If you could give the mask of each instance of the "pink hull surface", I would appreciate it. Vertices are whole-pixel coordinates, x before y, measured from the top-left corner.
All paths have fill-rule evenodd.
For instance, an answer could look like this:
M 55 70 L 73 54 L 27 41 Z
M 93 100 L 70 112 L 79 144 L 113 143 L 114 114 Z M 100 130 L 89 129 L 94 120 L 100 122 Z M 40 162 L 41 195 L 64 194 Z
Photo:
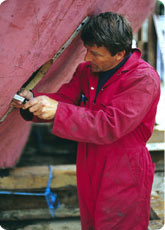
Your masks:
M 144 20 L 152 11 L 154 4 L 153 0 L 91 0 L 38 0 L 5 0 L 0 6 L 0 70 L 0 78 L 1 82 L 0 87 L 0 118 L 4 115 L 8 108 L 10 102 L 13 96 L 35 71 L 42 65 L 54 56 L 54 55 L 68 39 L 77 27 L 86 16 L 107 11 L 112 11 L 126 15 L 131 22 L 134 32 L 138 30 Z M 14 167 L 20 156 L 28 136 L 31 124 L 22 120 L 18 111 L 14 110 L 7 118 L 4 122 L 0 124 L 0 168 L 5 168 Z M 82 43 L 78 37 L 63 54 L 53 65 L 45 77 L 36 88 L 40 91 L 54 92 L 64 83 L 70 80 L 75 69 L 78 64 L 83 61 L 83 57 L 85 53 Z

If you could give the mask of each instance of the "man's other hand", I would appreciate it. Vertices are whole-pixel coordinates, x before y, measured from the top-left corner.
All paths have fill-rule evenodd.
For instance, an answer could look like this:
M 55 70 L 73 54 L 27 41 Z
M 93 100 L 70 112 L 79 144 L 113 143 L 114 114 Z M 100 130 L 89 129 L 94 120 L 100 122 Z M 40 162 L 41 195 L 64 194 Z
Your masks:
M 18 93 L 18 95 L 19 95 L 27 99 L 27 100 L 31 100 L 33 97 L 33 93 L 30 91 L 26 89 L 22 88 Z M 22 102 L 21 102 L 17 100 L 13 99 L 10 104 L 10 106 L 17 108 L 23 108 L 23 106 Z

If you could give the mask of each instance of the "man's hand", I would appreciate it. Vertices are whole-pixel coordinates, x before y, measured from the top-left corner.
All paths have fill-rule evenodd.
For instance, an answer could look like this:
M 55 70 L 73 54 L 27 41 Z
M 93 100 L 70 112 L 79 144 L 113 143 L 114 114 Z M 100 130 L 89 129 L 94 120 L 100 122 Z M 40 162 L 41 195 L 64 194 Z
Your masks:
M 33 97 L 33 93 L 30 91 L 26 89 L 22 88 L 18 93 L 19 95 L 29 100 L 31 100 Z M 23 108 L 23 106 L 22 102 L 21 102 L 17 100 L 13 99 L 11 103 L 10 102 L 10 106 L 17 108 Z
M 51 120 L 54 119 L 56 112 L 58 104 L 58 102 L 57 101 L 50 98 L 46 96 L 39 96 L 32 99 L 31 100 L 26 102 L 26 104 L 24 104 L 22 108 L 25 109 L 29 109 L 29 111 L 33 113 L 36 116 L 41 119 L 47 120 Z

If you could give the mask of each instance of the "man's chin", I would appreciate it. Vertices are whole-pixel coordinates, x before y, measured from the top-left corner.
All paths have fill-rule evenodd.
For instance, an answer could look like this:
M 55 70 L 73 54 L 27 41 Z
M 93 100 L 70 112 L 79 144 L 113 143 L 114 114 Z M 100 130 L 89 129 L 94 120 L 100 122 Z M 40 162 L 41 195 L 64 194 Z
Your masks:
M 97 73 L 101 71 L 96 67 L 91 66 L 91 70 L 93 73 Z

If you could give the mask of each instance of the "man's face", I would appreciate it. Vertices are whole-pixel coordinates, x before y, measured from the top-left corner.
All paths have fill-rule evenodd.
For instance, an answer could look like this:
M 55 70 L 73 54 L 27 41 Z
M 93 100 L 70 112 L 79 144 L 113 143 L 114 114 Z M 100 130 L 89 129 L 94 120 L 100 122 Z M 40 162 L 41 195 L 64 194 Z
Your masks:
M 91 46 L 85 45 L 87 52 L 84 59 L 85 61 L 90 62 L 91 66 L 92 73 L 93 72 L 103 72 L 109 70 L 113 68 L 121 62 L 124 57 L 125 51 L 120 52 L 113 56 L 110 53 L 104 46 L 99 47 L 96 45 Z

